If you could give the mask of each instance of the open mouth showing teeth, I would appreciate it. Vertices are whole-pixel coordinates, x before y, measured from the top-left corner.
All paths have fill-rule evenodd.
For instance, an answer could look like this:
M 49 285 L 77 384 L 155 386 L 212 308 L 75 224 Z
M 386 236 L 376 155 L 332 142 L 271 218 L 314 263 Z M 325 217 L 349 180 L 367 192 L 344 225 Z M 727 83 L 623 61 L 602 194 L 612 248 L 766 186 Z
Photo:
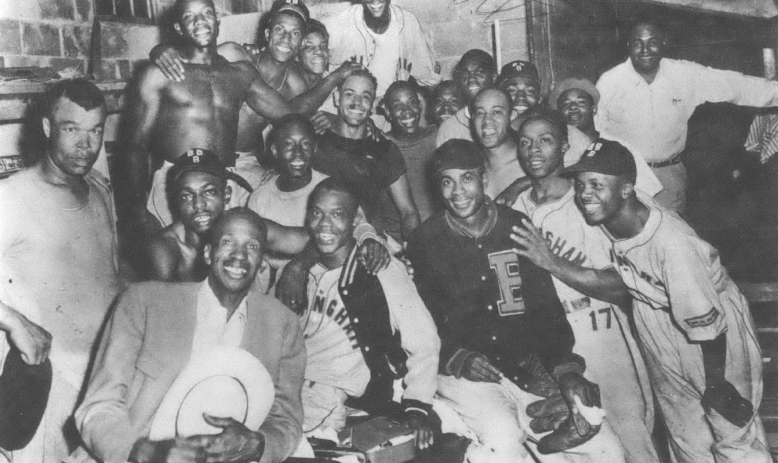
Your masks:
M 193 218 L 194 222 L 198 224 L 199 225 L 204 225 L 208 224 L 211 220 L 211 216 L 207 214 L 200 214 L 198 215 L 197 215 Z
M 224 268 L 227 274 L 232 278 L 239 279 L 244 277 L 248 272 L 248 270 L 242 267 L 232 266 L 225 266 Z
M 496 132 L 496 130 L 492 129 L 483 129 L 482 131 L 482 135 L 485 136 L 490 136 L 495 134 Z
M 400 123 L 407 126 L 411 125 L 415 122 L 415 118 L 410 118 L 412 119 L 401 120 Z
M 595 212 L 598 208 L 598 205 L 594 204 L 584 204 L 583 207 L 586 212 L 590 214 Z

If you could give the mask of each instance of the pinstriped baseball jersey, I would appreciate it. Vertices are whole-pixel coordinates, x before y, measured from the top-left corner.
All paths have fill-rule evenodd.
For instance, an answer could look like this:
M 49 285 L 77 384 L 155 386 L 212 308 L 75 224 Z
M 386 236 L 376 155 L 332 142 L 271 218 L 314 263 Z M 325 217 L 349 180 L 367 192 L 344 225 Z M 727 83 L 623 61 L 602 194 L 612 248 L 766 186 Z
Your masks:
M 588 297 L 553 276 L 553 283 L 566 312 L 576 340 L 573 351 L 586 359 L 587 366 L 586 377 L 600 384 L 603 406 L 616 433 L 622 442 L 629 463 L 659 462 L 650 435 L 653 425 L 653 406 L 648 375 L 645 365 L 630 332 L 627 319 L 621 309 L 603 301 Z M 588 225 L 576 205 L 573 187 L 559 200 L 538 204 L 531 198 L 532 188 L 523 192 L 512 207 L 527 215 L 542 234 L 554 254 L 579 266 L 598 270 L 612 267 L 609 257 L 611 242 L 599 227 Z

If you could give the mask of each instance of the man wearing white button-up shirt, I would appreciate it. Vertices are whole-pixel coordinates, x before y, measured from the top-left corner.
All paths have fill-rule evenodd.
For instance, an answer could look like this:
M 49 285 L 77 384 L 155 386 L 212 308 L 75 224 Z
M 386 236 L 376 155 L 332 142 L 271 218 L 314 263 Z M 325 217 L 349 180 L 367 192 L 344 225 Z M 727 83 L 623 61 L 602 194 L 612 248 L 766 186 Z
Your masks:
M 635 22 L 628 35 L 629 59 L 603 74 L 596 85 L 601 96 L 594 122 L 605 138 L 616 137 L 627 142 L 637 150 L 651 166 L 665 189 L 654 198 L 662 205 L 679 212 L 684 212 L 686 201 L 687 175 L 680 156 L 686 145 L 689 119 L 697 107 L 706 102 L 727 102 L 747 106 L 766 107 L 778 105 L 778 82 L 745 75 L 736 72 L 713 69 L 693 62 L 663 58 L 666 41 L 665 33 L 654 21 Z

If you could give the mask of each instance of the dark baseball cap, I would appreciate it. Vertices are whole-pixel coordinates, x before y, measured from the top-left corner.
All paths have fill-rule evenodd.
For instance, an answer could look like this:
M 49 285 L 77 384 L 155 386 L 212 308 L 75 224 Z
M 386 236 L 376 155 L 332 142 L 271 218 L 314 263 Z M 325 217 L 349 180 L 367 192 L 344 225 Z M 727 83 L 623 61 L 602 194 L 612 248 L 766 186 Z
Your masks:
M 436 175 L 447 169 L 459 169 L 466 170 L 475 169 L 483 167 L 483 158 L 479 147 L 472 141 L 461 139 L 450 139 L 437 148 L 434 154 L 433 163 L 433 170 Z
M 249 192 L 253 192 L 251 185 L 241 176 L 229 170 L 218 156 L 212 151 L 204 149 L 195 148 L 187 151 L 177 158 L 170 170 L 169 177 L 170 181 L 175 182 L 185 173 L 195 171 L 208 173 L 217 176 L 226 180 L 231 180 Z
M 275 10 L 273 13 L 289 12 L 298 15 L 302 19 L 304 24 L 307 24 L 310 19 L 310 14 L 308 8 L 302 0 L 278 0 L 273 6 Z
M 6 356 L 3 367 L 3 372 L 0 376 L 0 448 L 12 451 L 22 449 L 31 441 L 39 426 L 46 408 L 52 381 L 52 366 L 49 358 L 39 365 L 28 365 L 23 361 L 20 351 L 12 347 Z
M 498 80 L 500 83 L 506 79 L 514 77 L 523 77 L 535 81 L 536 83 L 540 83 L 540 79 L 538 71 L 535 65 L 530 62 L 517 60 L 504 65 L 501 70 Z
M 618 142 L 599 138 L 589 146 L 577 163 L 565 169 L 564 175 L 573 175 L 582 172 L 594 172 L 616 176 L 624 176 L 634 184 L 636 180 L 637 170 L 633 155 L 629 150 Z

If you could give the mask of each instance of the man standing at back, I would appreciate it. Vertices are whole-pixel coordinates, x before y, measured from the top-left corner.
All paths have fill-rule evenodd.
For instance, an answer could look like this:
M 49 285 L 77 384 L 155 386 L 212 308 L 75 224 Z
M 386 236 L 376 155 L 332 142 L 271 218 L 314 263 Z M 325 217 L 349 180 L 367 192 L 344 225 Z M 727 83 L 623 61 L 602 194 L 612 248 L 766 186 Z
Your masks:
M 51 342 L 52 386 L 45 415 L 36 435 L 28 446 L 12 454 L 13 461 L 38 463 L 61 461 L 77 443 L 67 438 L 63 429 L 67 419 L 72 415 L 86 372 L 91 351 L 110 305 L 121 288 L 118 266 L 113 195 L 108 181 L 93 169 L 102 141 L 106 110 L 103 95 L 95 85 L 82 79 L 58 82 L 47 92 L 42 123 L 47 142 L 46 152 L 39 162 L 0 182 L 0 330 L 7 331 L 9 342 L 22 352 L 24 361 L 31 364 L 44 360 Z M 9 347 L 5 336 L 0 336 L 0 370 Z
M 188 76 L 182 83 L 167 79 L 160 69 L 151 65 L 142 70 L 131 86 L 125 124 L 123 130 L 125 151 L 120 158 L 126 170 L 126 185 L 120 185 L 120 209 L 128 210 L 123 225 L 136 241 L 173 221 L 167 202 L 165 184 L 167 170 L 180 155 L 194 148 L 209 149 L 219 154 L 227 166 L 235 166 L 235 142 L 238 130 L 238 118 L 241 105 L 245 101 L 257 112 L 273 120 L 282 116 L 290 110 L 283 98 L 263 81 L 254 67 L 246 62 L 229 63 L 216 52 L 216 42 L 219 32 L 219 23 L 212 0 L 178 0 L 174 6 L 175 29 L 183 41 L 181 52 L 189 61 L 184 65 Z M 156 172 L 149 192 L 149 172 L 150 158 L 158 163 L 165 161 L 165 165 Z M 233 185 L 233 202 L 247 195 L 237 185 Z
M 641 20 L 633 24 L 628 34 L 629 59 L 603 74 L 596 85 L 600 95 L 599 110 L 595 117 L 596 126 L 605 138 L 615 137 L 628 143 L 646 160 L 662 184 L 664 190 L 655 198 L 661 205 L 682 213 L 686 205 L 687 174 L 681 156 L 686 144 L 688 121 L 698 106 L 706 102 L 727 102 L 746 106 L 765 107 L 778 105 L 778 83 L 730 71 L 717 70 L 687 61 L 664 58 L 667 37 L 664 30 L 653 20 Z
M 391 0 L 362 0 L 360 4 L 353 5 L 340 13 L 321 19 L 330 35 L 329 44 L 331 55 L 330 64 L 335 67 L 354 58 L 366 66 L 377 79 L 376 97 L 379 102 L 390 84 L 397 80 L 407 80 L 410 75 L 421 85 L 432 86 L 440 82 L 440 67 L 436 62 L 431 48 L 428 44 L 417 18 L 410 12 L 396 5 L 391 5 Z

